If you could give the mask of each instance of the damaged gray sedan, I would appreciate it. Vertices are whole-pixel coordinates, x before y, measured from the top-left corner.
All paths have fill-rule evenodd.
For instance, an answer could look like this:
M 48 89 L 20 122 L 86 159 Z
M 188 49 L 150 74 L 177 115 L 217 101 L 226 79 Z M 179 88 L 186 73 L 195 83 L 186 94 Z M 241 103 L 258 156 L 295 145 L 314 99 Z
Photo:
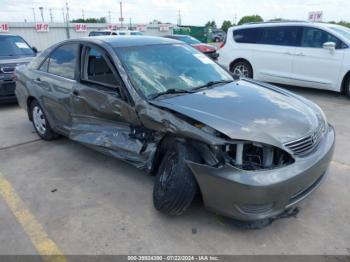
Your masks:
M 275 217 L 292 207 L 311 193 L 322 181 L 332 157 L 335 139 L 334 129 L 327 123 L 325 115 L 318 106 L 299 96 L 270 85 L 246 79 L 236 79 L 210 59 L 193 48 L 175 40 L 155 37 L 121 37 L 84 38 L 62 42 L 44 51 L 26 67 L 22 66 L 16 69 L 17 81 L 16 94 L 21 107 L 28 111 L 28 116 L 39 136 L 45 140 L 51 140 L 63 135 L 101 152 L 121 159 L 156 176 L 153 195 L 155 209 L 171 215 L 181 215 L 190 205 L 196 194 L 200 194 L 206 207 L 214 212 L 240 220 L 253 221 Z

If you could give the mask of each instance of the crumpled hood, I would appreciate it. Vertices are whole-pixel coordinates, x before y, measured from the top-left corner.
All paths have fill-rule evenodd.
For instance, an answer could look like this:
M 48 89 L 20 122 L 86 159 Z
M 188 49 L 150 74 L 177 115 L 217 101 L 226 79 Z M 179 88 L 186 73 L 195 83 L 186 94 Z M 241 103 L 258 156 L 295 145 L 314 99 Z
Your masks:
M 234 82 L 207 90 L 191 94 L 176 96 L 160 100 L 154 100 L 151 103 L 159 107 L 170 109 L 203 123 L 217 130 L 233 139 L 256 141 L 273 145 L 280 146 L 284 143 L 300 138 L 315 130 L 319 124 L 321 114 L 316 107 L 310 102 L 291 93 L 269 85 L 264 86 L 256 84 L 251 81 L 240 80 Z

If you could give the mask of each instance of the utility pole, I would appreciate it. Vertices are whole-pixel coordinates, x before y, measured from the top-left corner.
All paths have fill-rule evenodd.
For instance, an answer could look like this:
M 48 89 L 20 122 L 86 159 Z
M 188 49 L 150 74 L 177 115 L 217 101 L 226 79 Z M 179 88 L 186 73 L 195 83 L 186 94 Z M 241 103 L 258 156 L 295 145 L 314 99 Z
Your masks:
M 50 17 L 50 22 L 53 23 L 53 17 L 52 10 L 50 7 L 49 11 Z
M 40 12 L 42 20 L 43 24 L 44 22 L 43 8 L 44 9 L 43 7 L 39 7 Z
M 121 25 L 121 29 L 123 26 L 123 22 L 124 20 L 122 10 L 122 1 L 120 1 L 120 16 L 119 20 Z
M 36 23 L 36 19 L 35 8 L 32 8 L 33 13 L 34 23 Z
M 69 14 L 69 10 L 68 1 L 66 1 L 66 21 L 69 22 L 70 21 Z
M 84 8 L 83 10 L 82 8 L 82 19 L 85 20 Z
M 109 23 L 111 23 L 111 11 L 108 11 Z
M 129 30 L 132 30 L 132 21 L 130 16 L 129 21 Z
M 182 23 L 181 19 L 182 21 L 181 17 L 181 11 L 179 8 L 178 13 L 178 19 L 177 24 L 179 25 L 183 24 Z
M 64 8 L 63 7 L 61 8 L 63 19 L 63 23 L 65 23 L 65 17 Z
M 69 10 L 68 1 L 66 1 L 66 29 L 67 39 L 70 39 L 69 22 L 70 22 L 69 15 Z

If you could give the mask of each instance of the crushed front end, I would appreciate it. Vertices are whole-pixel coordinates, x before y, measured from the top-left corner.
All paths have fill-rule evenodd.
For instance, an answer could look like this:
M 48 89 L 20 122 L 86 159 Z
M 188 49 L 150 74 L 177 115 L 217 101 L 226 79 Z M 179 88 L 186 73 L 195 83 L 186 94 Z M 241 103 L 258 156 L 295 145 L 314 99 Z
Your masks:
M 316 189 L 323 179 L 333 155 L 335 140 L 335 135 L 333 127 L 327 125 L 320 137 L 310 137 L 316 140 L 313 147 L 309 147 L 305 140 L 296 150 L 294 145 L 286 144 L 285 150 L 274 147 L 252 142 L 239 142 L 226 145 L 213 147 L 210 151 L 213 158 L 218 162 L 211 160 L 211 164 L 204 164 L 187 162 L 196 178 L 201 191 L 205 206 L 211 211 L 237 219 L 245 221 L 254 221 L 273 217 L 283 213 L 286 209 L 294 206 Z M 298 153 L 301 148 L 308 149 L 302 154 Z

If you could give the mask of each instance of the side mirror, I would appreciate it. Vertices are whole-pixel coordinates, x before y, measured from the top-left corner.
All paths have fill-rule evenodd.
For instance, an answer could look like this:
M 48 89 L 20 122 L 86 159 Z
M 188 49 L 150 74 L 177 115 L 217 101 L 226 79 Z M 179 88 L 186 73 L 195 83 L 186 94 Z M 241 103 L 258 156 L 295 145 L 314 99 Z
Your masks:
M 33 46 L 32 49 L 37 55 L 38 51 L 37 48 Z
M 327 42 L 323 44 L 323 48 L 326 49 L 330 50 L 332 53 L 334 52 L 336 48 L 336 44 L 333 42 Z

